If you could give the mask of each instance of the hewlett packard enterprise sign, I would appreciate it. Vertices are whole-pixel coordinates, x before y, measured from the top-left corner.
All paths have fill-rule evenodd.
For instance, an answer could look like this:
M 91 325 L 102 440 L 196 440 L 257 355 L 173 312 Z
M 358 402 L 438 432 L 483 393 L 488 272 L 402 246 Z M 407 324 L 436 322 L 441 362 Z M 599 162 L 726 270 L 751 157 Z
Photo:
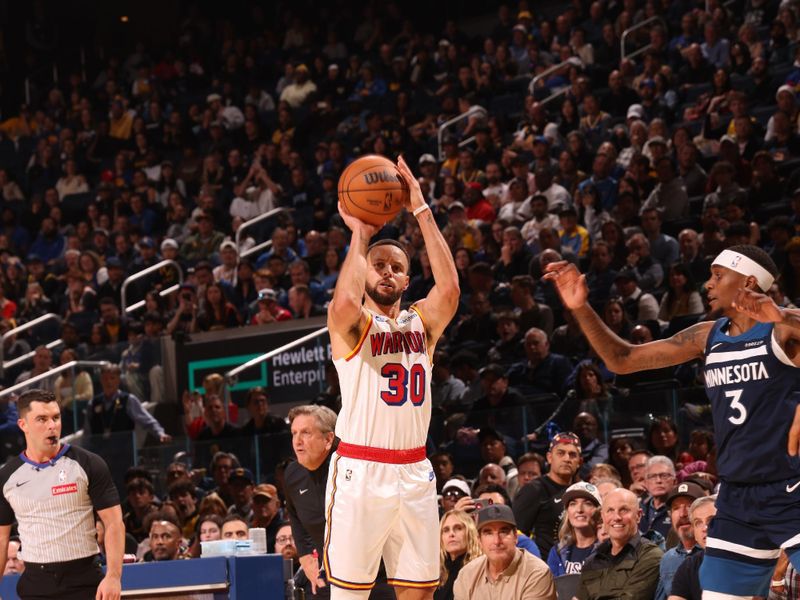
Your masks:
M 324 317 L 306 320 L 247 327 L 234 330 L 219 331 L 192 335 L 190 340 L 175 345 L 175 355 L 177 370 L 177 389 L 203 392 L 203 378 L 212 373 L 218 373 L 222 375 L 249 360 L 287 344 L 325 325 Z M 325 389 L 325 364 L 331 357 L 329 336 L 324 334 L 305 343 L 280 353 L 269 360 L 254 366 L 241 373 L 231 390 L 233 399 L 241 404 L 246 393 L 251 387 L 261 386 L 267 388 L 272 404 L 309 402 Z

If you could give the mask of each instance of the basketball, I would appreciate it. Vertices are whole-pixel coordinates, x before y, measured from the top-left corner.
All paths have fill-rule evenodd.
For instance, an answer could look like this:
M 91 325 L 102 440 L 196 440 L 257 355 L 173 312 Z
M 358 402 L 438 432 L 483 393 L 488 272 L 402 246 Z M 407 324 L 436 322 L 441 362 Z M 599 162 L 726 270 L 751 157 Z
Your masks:
M 409 196 L 408 188 L 399 173 L 395 164 L 386 158 L 378 155 L 367 155 L 356 160 L 346 168 L 339 180 L 338 187 L 339 199 L 349 213 L 363 222 L 379 226 L 394 218 L 407 201 Z

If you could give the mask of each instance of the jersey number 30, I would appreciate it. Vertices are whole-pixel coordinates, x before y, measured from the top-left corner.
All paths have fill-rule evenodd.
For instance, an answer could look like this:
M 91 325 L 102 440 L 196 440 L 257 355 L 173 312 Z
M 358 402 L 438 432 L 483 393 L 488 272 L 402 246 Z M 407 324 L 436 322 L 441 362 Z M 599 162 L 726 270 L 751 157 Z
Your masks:
M 725 396 L 730 399 L 730 408 L 738 413 L 737 414 L 728 418 L 729 422 L 737 426 L 743 424 L 747 417 L 747 411 L 745 406 L 740 401 L 743 390 L 741 389 L 726 391 Z
M 409 371 L 404 365 L 397 363 L 386 363 L 381 370 L 381 375 L 388 379 L 389 389 L 381 392 L 381 399 L 390 406 L 402 406 L 409 398 L 414 406 L 421 406 L 424 400 L 426 385 L 426 373 L 422 364 L 413 364 Z

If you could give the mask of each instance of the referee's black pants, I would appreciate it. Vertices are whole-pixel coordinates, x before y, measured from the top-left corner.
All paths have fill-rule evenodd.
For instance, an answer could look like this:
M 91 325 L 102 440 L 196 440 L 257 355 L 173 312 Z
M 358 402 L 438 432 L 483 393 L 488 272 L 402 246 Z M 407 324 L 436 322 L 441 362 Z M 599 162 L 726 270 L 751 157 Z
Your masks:
M 17 586 L 17 593 L 22 600 L 95 600 L 97 588 L 104 575 L 98 556 L 91 556 L 71 561 L 52 563 L 35 563 L 25 562 L 25 570 L 20 577 Z

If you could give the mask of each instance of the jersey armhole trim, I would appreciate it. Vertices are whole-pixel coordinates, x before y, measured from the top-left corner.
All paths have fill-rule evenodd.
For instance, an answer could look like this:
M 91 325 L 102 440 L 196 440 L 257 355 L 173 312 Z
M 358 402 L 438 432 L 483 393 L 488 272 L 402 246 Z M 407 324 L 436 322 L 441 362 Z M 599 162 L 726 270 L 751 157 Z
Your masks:
M 355 347 L 344 357 L 344 360 L 347 361 L 351 360 L 360 350 L 366 338 L 371 327 L 372 321 L 373 319 L 372 314 L 369 314 L 367 323 L 366 324 Z
M 797 365 L 792 362 L 786 354 L 784 349 L 780 345 L 778 341 L 775 336 L 775 332 L 774 327 L 770 337 L 772 350 L 778 360 L 783 363 L 789 366 L 797 368 Z

